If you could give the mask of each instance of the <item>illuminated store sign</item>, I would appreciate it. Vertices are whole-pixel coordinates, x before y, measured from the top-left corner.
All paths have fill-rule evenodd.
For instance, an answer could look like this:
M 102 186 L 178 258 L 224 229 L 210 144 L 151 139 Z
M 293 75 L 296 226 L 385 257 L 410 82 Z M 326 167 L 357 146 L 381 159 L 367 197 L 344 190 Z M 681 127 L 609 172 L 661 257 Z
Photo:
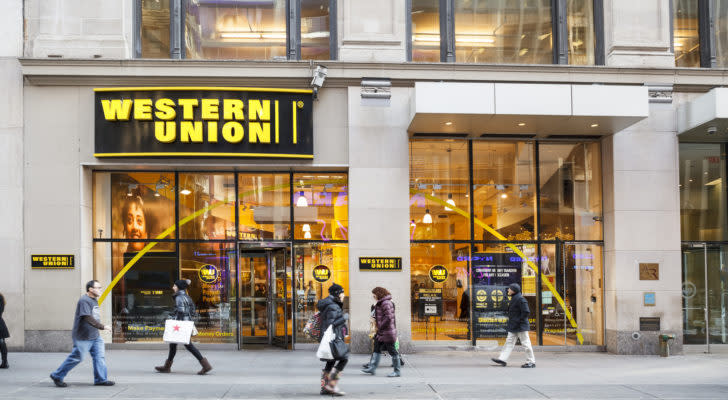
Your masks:
M 75 255 L 31 255 L 31 269 L 73 269 L 75 266 Z
M 253 157 L 313 159 L 312 95 L 310 90 L 281 89 L 170 87 L 153 88 L 105 88 L 95 89 L 95 157 Z
M 401 257 L 359 257 L 359 269 L 362 270 L 389 271 L 402 271 L 402 261 Z
M 324 265 L 319 265 L 313 269 L 312 274 L 313 272 L 313 277 L 316 281 L 321 282 L 325 282 L 329 280 L 331 276 L 331 272 L 329 268 Z
M 218 271 L 216 267 L 208 264 L 209 265 L 203 265 L 198 271 L 198 275 L 201 281 L 207 284 L 212 284 L 218 281 L 219 276 Z
M 448 276 L 448 270 L 444 266 L 440 265 L 434 265 L 429 271 L 429 276 L 432 281 L 436 283 L 441 283 L 447 280 Z

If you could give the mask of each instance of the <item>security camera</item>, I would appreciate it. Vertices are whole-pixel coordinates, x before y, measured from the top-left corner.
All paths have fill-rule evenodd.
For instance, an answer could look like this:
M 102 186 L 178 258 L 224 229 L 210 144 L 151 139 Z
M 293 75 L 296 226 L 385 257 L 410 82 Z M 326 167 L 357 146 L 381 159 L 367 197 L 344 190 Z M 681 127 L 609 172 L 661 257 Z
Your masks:
M 716 133 L 717 131 L 717 127 L 713 126 L 707 128 L 707 133 L 708 135 L 712 135 Z
M 317 98 L 318 90 L 323 86 L 325 79 L 327 75 L 327 67 L 318 64 L 313 73 L 311 84 L 310 84 L 313 89 L 313 98 L 315 99 Z

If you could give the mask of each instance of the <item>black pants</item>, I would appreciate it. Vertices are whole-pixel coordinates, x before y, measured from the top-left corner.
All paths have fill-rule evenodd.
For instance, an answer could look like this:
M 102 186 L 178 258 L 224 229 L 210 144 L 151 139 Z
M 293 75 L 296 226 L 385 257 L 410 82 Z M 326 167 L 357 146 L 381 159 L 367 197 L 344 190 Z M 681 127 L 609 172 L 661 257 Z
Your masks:
M 203 358 L 201 354 L 197 348 L 191 343 L 184 345 L 187 350 L 199 361 Z M 176 354 L 177 350 L 177 343 L 169 343 L 169 349 L 168 360 L 173 360 Z
M 385 343 L 375 340 L 373 353 L 381 353 L 385 350 L 389 352 L 390 355 L 394 357 L 394 356 L 398 355 L 398 353 L 395 347 L 395 343 Z
M 6 343 L 4 338 L 0 338 L 0 354 L 2 358 L 2 362 L 4 363 L 7 362 L 7 356 L 8 352 Z
M 330 372 L 334 367 L 339 371 L 343 371 L 343 370 L 348 362 L 348 359 L 343 359 L 341 360 L 332 360 L 326 361 L 326 364 L 324 369 L 326 372 Z

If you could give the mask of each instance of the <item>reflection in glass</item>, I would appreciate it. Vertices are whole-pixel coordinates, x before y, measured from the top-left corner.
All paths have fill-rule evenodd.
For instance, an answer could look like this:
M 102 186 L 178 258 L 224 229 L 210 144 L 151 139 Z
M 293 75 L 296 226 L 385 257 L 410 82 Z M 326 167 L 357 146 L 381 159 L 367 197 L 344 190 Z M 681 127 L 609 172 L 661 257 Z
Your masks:
M 558 238 L 565 240 L 602 240 L 601 216 L 602 212 L 601 177 L 601 163 L 599 142 L 592 143 L 545 143 L 539 145 L 540 169 L 540 222 L 541 226 L 540 239 L 551 240 Z
M 238 188 L 239 240 L 288 240 L 290 236 L 290 190 L 288 174 L 238 174 Z
M 230 243 L 214 243 L 197 242 L 193 243 L 180 243 L 180 262 L 181 278 L 192 280 L 187 290 L 189 295 L 195 303 L 198 316 L 194 324 L 200 333 L 194 340 L 206 343 L 235 343 L 235 337 L 235 264 L 236 256 L 235 245 Z
M 698 0 L 673 0 L 673 30 L 674 42 L 673 42 L 676 64 L 679 67 L 700 67 L 699 31 L 698 14 Z
M 296 315 L 296 339 L 297 343 L 313 342 L 302 332 L 307 320 L 318 311 L 316 307 L 319 300 L 328 296 L 328 289 L 334 283 L 341 285 L 344 289 L 346 296 L 344 303 L 344 312 L 348 312 L 350 291 L 349 280 L 348 244 L 342 243 L 310 243 L 295 245 L 295 278 L 294 287 L 297 307 L 295 311 Z M 325 266 L 330 272 L 330 279 L 323 281 L 314 277 L 313 269 L 319 266 Z
M 332 240 L 348 240 L 348 185 L 347 174 L 294 174 L 294 211 L 295 239 Z
M 455 0 L 455 39 L 456 61 L 471 63 L 553 64 L 552 41 L 551 0 L 512 1 L 508 0 Z
M 250 2 L 211 2 L 195 0 L 187 2 L 185 20 L 185 33 L 186 59 L 249 59 L 266 60 L 278 58 L 286 59 L 286 0 L 274 0 Z
M 412 61 L 427 62 L 436 62 L 440 61 L 440 33 L 439 10 L 439 0 L 412 0 L 411 20 L 412 22 Z
M 704 144 L 680 143 L 679 152 L 680 163 L 679 168 L 680 178 L 679 182 L 681 223 L 681 239 L 687 241 L 718 241 L 728 239 L 728 215 L 725 179 L 726 169 L 724 154 L 726 150 L 724 144 Z
M 180 174 L 179 195 L 180 234 L 182 239 L 235 239 L 235 214 L 234 210 L 235 198 L 234 174 Z M 188 222 L 184 220 L 196 213 L 200 213 Z
M 567 0 L 566 4 L 567 10 L 568 48 L 568 56 L 569 64 L 574 65 L 594 65 L 595 61 L 595 46 L 594 23 L 593 0 Z
M 509 240 L 533 240 L 536 210 L 536 197 L 534 151 L 533 142 L 504 142 L 474 141 L 473 146 L 473 163 L 474 183 L 473 187 L 474 203 L 474 212 L 477 220 L 495 230 Z M 496 240 L 500 239 L 484 229 L 480 224 L 475 223 L 475 239 L 480 240 Z
M 170 58 L 170 9 L 169 0 L 141 0 L 141 18 L 142 22 L 140 31 L 141 35 L 142 58 Z
M 715 27 L 716 66 L 722 68 L 728 67 L 728 0 L 714 0 L 715 2 L 714 11 L 716 20 Z
M 470 238 L 470 230 L 468 218 L 460 213 L 469 213 L 469 173 L 467 141 L 416 140 L 410 142 L 410 231 L 412 240 L 437 239 L 461 239 L 466 240 Z
M 301 0 L 301 59 L 306 59 L 327 60 L 331 59 L 330 50 L 330 17 L 329 0 Z
M 684 246 L 682 256 L 682 279 L 683 325 L 683 338 L 685 344 L 706 344 L 707 339 L 712 344 L 728 344 L 728 293 L 728 245 L 709 245 L 704 248 Z

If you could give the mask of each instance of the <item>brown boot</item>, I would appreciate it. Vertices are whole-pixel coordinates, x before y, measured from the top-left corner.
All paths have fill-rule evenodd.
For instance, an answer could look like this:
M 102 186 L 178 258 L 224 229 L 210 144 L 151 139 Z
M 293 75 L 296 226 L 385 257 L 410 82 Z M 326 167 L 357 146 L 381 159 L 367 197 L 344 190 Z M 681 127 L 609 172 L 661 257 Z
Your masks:
M 169 359 L 165 361 L 164 366 L 156 366 L 155 369 L 156 370 L 161 373 L 170 373 L 171 371 L 171 367 L 173 362 L 174 361 Z
M 338 388 L 338 384 L 339 378 L 341 372 L 334 368 L 331 372 L 328 377 L 329 381 L 325 388 L 329 393 L 335 396 L 344 396 L 346 393 L 342 391 Z
M 212 367 L 206 358 L 204 358 L 199 361 L 202 367 L 202 368 L 198 373 L 198 375 L 205 375 L 205 374 L 213 369 Z
M 320 394 L 323 395 L 327 394 L 331 394 L 326 388 L 326 387 L 329 383 L 329 376 L 327 371 L 323 370 L 322 369 L 321 381 L 321 385 Z

